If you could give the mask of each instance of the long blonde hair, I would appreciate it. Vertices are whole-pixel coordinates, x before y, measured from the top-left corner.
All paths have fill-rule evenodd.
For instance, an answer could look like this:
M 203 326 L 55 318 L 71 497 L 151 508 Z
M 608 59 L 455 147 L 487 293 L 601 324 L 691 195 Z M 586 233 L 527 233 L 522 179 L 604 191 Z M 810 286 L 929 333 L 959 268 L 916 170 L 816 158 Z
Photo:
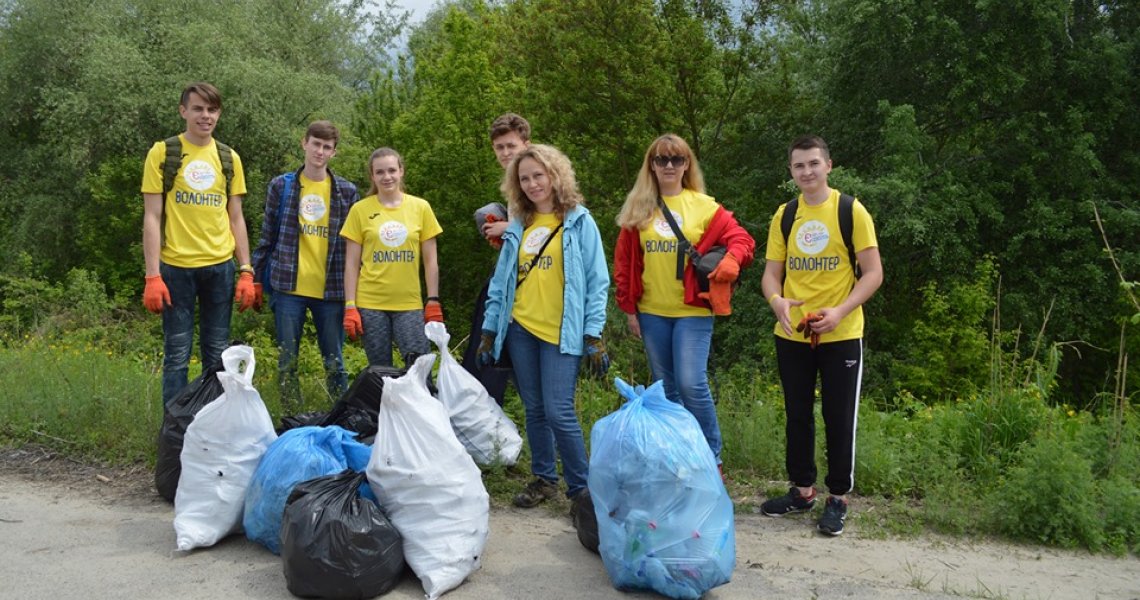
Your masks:
M 567 156 L 555 147 L 541 144 L 531 144 L 513 158 L 506 171 L 500 187 L 503 196 L 507 202 L 510 215 L 528 227 L 532 222 L 536 207 L 523 190 L 518 179 L 518 165 L 525 158 L 532 158 L 546 171 L 551 183 L 554 209 L 560 220 L 565 218 L 565 214 L 580 204 L 585 204 L 577 185 L 574 170 Z
M 650 145 L 646 152 L 634 186 L 628 194 L 624 204 L 616 219 L 618 226 L 624 228 L 640 229 L 650 222 L 657 207 L 657 202 L 660 192 L 651 164 L 653 157 L 660 155 L 675 155 L 684 156 L 687 160 L 687 167 L 682 177 L 682 188 L 705 194 L 705 184 L 699 164 L 690 147 L 684 139 L 672 133 L 666 133 L 655 139 Z

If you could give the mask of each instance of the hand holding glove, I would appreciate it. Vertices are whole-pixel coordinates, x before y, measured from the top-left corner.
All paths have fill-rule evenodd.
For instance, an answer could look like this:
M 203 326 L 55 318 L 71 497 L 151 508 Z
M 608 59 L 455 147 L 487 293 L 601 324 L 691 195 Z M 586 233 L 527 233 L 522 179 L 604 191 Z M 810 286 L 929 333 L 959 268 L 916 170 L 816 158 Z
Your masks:
M 483 232 L 489 244 L 497 250 L 502 248 L 503 243 L 501 235 L 502 235 L 502 230 L 495 236 L 494 231 L 499 228 L 493 227 L 484 227 Z M 496 223 L 501 221 L 495 214 L 487 214 L 485 218 L 486 223 L 489 224 Z M 505 231 L 505 226 L 501 228 Z
M 812 349 L 817 348 L 820 338 L 820 334 L 814 331 L 811 326 L 812 323 L 822 320 L 823 317 L 812 312 L 807 312 L 796 327 L 796 332 L 802 332 L 805 339 L 810 339 L 810 345 Z
M 709 278 L 710 282 L 731 283 L 735 282 L 739 277 L 740 271 L 740 263 L 730 252 L 726 252 L 722 259 L 714 269 L 709 274 Z
M 709 287 L 709 291 L 699 293 L 699 297 L 708 301 L 714 315 L 719 316 L 727 316 L 732 314 L 731 301 L 733 290 L 733 281 L 720 281 L 713 279 L 714 272 L 710 274 Z M 726 258 L 731 255 L 726 254 Z M 723 260 L 721 264 L 725 264 Z
M 476 363 L 477 367 L 481 369 L 494 365 L 495 361 L 493 354 L 496 334 L 488 330 L 483 330 L 482 332 L 480 344 L 477 350 Z
M 151 312 L 157 314 L 162 312 L 166 306 L 172 306 L 170 294 L 168 289 L 160 275 L 145 276 L 145 284 L 143 296 L 143 305 Z
M 441 304 L 438 300 L 429 300 L 425 305 L 423 313 L 425 323 L 434 322 L 444 322 L 444 317 Z
M 610 366 L 610 361 L 603 342 L 600 337 L 585 335 L 584 339 L 585 357 L 588 374 L 595 378 L 600 379 L 604 378 Z
M 359 339 L 363 332 L 362 320 L 358 309 L 354 306 L 350 306 L 345 309 L 343 324 L 344 329 L 346 333 L 351 340 L 355 340 Z
M 234 299 L 239 305 L 238 312 L 242 312 L 253 307 L 255 303 L 255 285 L 253 281 L 253 273 L 248 271 L 241 272 L 236 286 Z

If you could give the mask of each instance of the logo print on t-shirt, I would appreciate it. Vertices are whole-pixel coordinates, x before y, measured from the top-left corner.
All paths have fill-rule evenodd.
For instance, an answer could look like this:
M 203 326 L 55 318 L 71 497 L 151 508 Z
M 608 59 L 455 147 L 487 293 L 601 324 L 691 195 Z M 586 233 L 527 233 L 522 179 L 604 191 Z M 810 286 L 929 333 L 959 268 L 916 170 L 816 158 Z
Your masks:
M 183 179 L 189 187 L 197 191 L 205 191 L 211 188 L 214 184 L 217 178 L 216 172 L 211 164 L 202 160 L 193 160 L 183 168 Z
M 656 232 L 662 237 L 668 239 L 675 239 L 675 235 L 668 221 L 663 216 L 656 218 L 653 226 Z M 674 211 L 670 211 L 679 229 L 683 230 L 683 220 L 680 214 Z
M 386 246 L 393 248 L 402 246 L 408 237 L 408 229 L 403 223 L 396 221 L 387 221 L 379 226 L 378 231 L 378 235 L 380 242 Z
M 544 226 L 540 226 L 533 229 L 526 237 L 524 241 L 522 250 L 523 254 L 532 256 L 538 253 L 549 236 L 551 232 L 551 228 Z
M 317 222 L 321 220 L 326 213 L 326 208 L 324 198 L 318 194 L 308 194 L 301 198 L 299 205 L 300 216 L 307 221 L 312 222 Z
M 798 229 L 796 235 L 796 244 L 800 251 L 807 255 L 815 255 L 820 253 L 827 247 L 830 237 L 828 229 L 826 225 L 820 221 L 816 220 L 809 220 Z

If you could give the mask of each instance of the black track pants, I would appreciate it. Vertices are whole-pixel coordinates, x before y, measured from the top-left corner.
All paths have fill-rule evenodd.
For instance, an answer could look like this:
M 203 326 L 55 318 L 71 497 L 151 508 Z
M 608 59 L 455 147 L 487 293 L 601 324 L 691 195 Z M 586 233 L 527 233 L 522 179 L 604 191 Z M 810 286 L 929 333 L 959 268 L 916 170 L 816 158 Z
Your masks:
M 778 366 L 784 393 L 786 416 L 786 466 L 790 480 L 795 486 L 808 487 L 815 483 L 817 475 L 815 459 L 815 423 L 813 408 L 817 374 L 821 383 L 822 412 L 825 426 L 828 472 L 824 481 L 831 495 L 844 495 L 853 488 L 856 427 L 863 365 L 861 339 L 820 344 L 814 351 L 809 344 L 787 340 L 776 336 Z

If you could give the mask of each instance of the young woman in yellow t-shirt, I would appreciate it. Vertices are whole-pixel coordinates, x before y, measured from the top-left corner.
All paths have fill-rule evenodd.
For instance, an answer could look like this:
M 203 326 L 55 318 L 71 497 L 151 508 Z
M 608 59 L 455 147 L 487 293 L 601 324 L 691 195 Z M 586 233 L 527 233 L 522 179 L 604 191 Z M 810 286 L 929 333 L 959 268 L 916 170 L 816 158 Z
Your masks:
M 368 195 L 353 206 L 340 233 L 346 241 L 345 273 L 344 280 L 346 303 L 344 322 L 345 332 L 354 340 L 363 336 L 363 345 L 371 365 L 392 366 L 392 341 L 396 342 L 405 364 L 410 364 L 416 356 L 429 352 L 429 343 L 423 331 L 424 321 L 442 321 L 442 311 L 438 296 L 439 275 L 436 238 L 443 230 L 426 200 L 404 193 L 404 164 L 401 156 L 392 148 L 381 148 L 373 152 L 369 160 L 371 187 Z M 421 263 L 428 297 L 426 306 L 421 299 Z

